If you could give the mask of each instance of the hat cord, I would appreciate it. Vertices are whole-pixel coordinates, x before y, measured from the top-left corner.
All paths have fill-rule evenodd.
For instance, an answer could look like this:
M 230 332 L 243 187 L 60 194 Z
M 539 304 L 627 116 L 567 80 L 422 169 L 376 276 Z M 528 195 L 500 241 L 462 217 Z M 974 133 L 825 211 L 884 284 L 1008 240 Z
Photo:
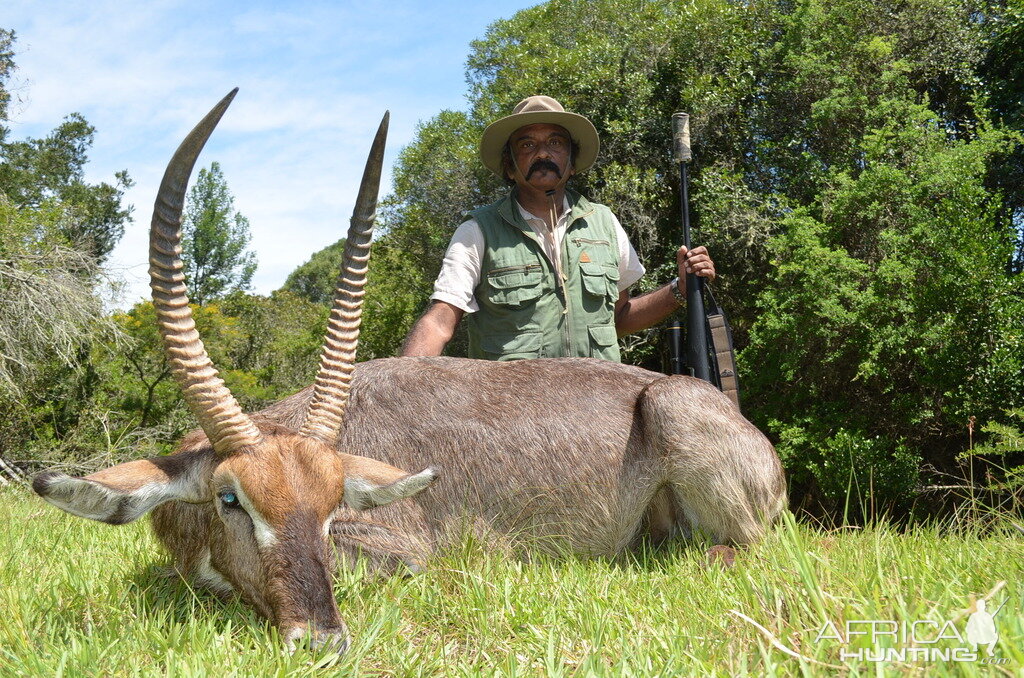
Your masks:
M 551 247 L 556 277 L 556 285 L 561 291 L 563 302 L 563 315 L 567 314 L 569 304 L 561 258 L 561 249 L 555 241 L 554 234 L 557 218 L 557 211 L 555 201 L 555 196 L 558 190 L 564 187 L 569 178 L 569 169 L 573 167 L 573 159 L 570 154 L 569 162 L 555 187 L 544 192 L 549 199 L 549 221 L 546 235 Z M 510 152 L 509 156 L 512 162 L 516 182 L 528 183 L 519 166 L 514 153 Z

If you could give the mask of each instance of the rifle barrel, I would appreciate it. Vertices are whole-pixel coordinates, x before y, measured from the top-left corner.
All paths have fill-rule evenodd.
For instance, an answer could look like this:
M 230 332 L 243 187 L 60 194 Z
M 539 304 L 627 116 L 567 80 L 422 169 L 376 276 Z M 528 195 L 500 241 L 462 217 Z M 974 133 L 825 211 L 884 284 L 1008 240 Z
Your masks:
M 708 344 L 703 296 L 703 280 L 691 273 L 686 275 L 687 321 L 687 362 L 694 377 L 712 382 L 710 365 L 707 348 Z M 680 197 L 683 227 L 683 243 L 687 250 L 691 250 L 691 229 L 690 225 L 687 163 L 692 157 L 690 148 L 689 125 L 689 114 L 676 112 L 673 116 L 674 154 L 680 170 Z

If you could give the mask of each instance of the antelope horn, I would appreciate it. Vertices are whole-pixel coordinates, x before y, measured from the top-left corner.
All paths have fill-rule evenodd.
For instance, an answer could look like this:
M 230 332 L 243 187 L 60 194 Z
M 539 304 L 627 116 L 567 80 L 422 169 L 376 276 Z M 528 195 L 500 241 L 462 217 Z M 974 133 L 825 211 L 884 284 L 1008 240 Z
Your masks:
M 192 170 L 200 152 L 237 92 L 236 87 L 217 104 L 189 134 L 176 151 L 165 172 L 155 204 L 150 236 L 150 284 L 159 327 L 173 375 L 183 391 L 185 401 L 211 442 L 217 454 L 223 456 L 243 448 L 256 445 L 260 439 L 260 432 L 240 407 L 213 366 L 196 329 L 188 300 L 181 259 L 180 222 L 186 188 Z
M 322 352 L 320 368 L 314 384 L 314 390 L 299 434 L 309 437 L 314 437 L 333 445 L 342 424 L 349 394 L 358 341 L 363 297 L 372 236 L 390 112 L 385 112 L 369 153 L 346 240 L 342 268 L 339 276 Z

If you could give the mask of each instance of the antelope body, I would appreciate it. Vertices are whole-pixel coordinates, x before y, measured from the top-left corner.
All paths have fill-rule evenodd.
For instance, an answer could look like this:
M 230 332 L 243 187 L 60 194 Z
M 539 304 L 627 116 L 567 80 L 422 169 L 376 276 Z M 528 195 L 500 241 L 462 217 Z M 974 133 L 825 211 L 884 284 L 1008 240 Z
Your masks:
M 387 119 L 377 133 L 349 232 L 345 258 L 318 378 L 313 386 L 248 418 L 217 377 L 193 328 L 180 270 L 178 222 L 187 178 L 202 146 L 234 93 L 230 94 L 189 136 L 170 164 L 155 207 L 151 252 L 154 299 L 171 366 L 203 430 L 188 435 L 174 455 L 129 462 L 81 478 L 50 472 L 36 477 L 33 488 L 46 500 L 75 515 L 120 525 L 152 511 L 153 528 L 183 574 L 218 592 L 236 591 L 276 624 L 289 645 L 308 635 L 313 644 L 344 650 L 349 639 L 330 586 L 333 569 L 366 557 L 377 571 L 418 570 L 433 551 L 470 531 L 531 549 L 611 556 L 629 547 L 643 529 L 645 515 L 659 493 L 669 495 L 679 531 L 702 530 L 720 544 L 744 544 L 757 540 L 785 503 L 785 484 L 779 459 L 769 441 L 711 385 L 688 377 L 672 377 L 601 360 L 566 358 L 501 363 L 453 358 L 393 358 L 353 365 L 361 302 Z

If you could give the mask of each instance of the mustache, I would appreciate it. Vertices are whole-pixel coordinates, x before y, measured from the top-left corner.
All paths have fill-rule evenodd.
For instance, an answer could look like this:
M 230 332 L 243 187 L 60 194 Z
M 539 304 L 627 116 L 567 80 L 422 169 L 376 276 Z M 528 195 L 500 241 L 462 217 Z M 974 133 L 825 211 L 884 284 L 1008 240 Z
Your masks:
M 529 179 L 536 171 L 544 169 L 545 170 L 553 171 L 559 179 L 563 176 L 559 168 L 553 161 L 546 159 L 538 159 L 531 165 L 529 170 L 526 175 L 526 179 Z

